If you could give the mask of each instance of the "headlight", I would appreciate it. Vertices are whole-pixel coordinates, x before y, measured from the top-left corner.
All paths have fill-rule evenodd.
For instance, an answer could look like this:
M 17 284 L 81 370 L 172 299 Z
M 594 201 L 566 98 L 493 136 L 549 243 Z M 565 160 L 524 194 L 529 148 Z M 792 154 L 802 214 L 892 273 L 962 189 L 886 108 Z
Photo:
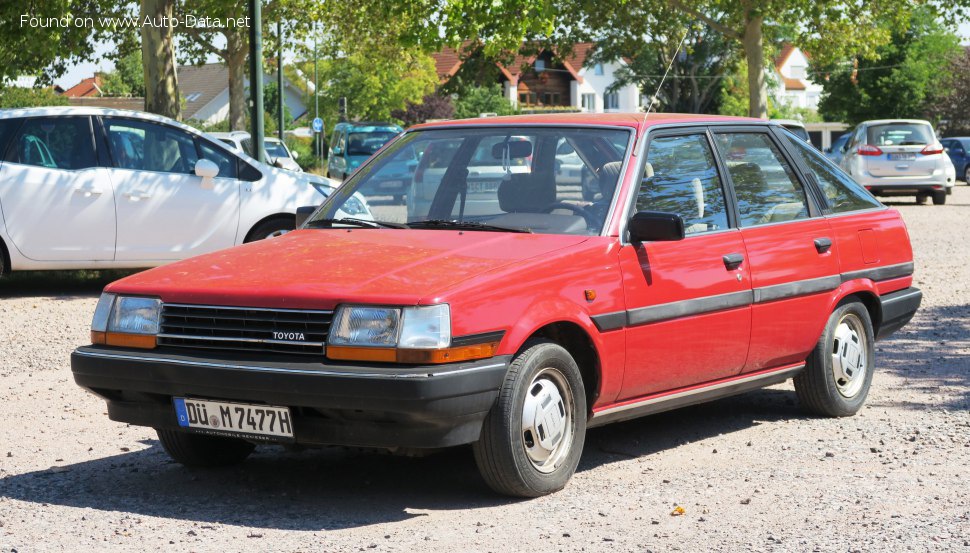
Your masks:
M 159 322 L 162 303 L 160 299 L 143 297 L 123 296 L 105 293 L 100 298 L 93 317 L 91 330 L 92 342 L 98 344 L 144 348 L 154 348 L 156 344 L 156 336 L 159 331 Z
M 421 364 L 454 362 L 491 357 L 495 355 L 503 333 L 486 333 L 457 347 L 452 346 L 450 305 L 444 305 L 405 307 L 341 306 L 335 314 L 328 339 L 327 355 L 330 359 L 375 362 Z
M 358 198 L 351 196 L 340 206 L 340 210 L 350 215 L 357 215 L 366 214 L 367 210 L 362 202 Z

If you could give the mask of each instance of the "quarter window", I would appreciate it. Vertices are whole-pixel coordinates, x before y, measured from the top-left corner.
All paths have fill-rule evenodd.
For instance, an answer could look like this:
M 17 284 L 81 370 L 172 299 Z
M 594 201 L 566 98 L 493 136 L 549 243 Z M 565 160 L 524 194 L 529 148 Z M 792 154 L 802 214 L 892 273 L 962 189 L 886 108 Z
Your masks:
M 828 205 L 832 212 L 840 213 L 878 207 L 882 205 L 857 183 L 822 156 L 814 149 L 796 138 L 789 136 L 789 142 L 794 145 L 793 152 L 802 160 L 814 177 L 822 191 Z
M 687 235 L 728 228 L 725 199 L 721 181 L 717 173 L 715 160 L 705 134 L 653 138 L 650 142 L 643 176 L 635 207 L 639 211 L 657 211 L 678 214 L 683 218 Z
M 110 151 L 114 168 L 185 174 L 193 174 L 198 155 L 193 138 L 185 132 L 163 125 L 133 120 L 113 120 L 109 119 L 105 121 Z
M 236 178 L 237 174 L 237 160 L 234 156 L 203 139 L 198 139 L 201 153 L 203 158 L 213 162 L 219 167 L 219 172 L 217 176 L 220 178 Z
M 809 217 L 806 196 L 792 169 L 766 133 L 724 133 L 717 135 L 717 144 L 722 157 L 726 162 L 738 202 L 739 223 L 742 227 L 801 219 Z
M 78 170 L 93 167 L 97 165 L 89 117 L 39 117 L 26 119 L 22 126 L 9 145 L 6 159 L 10 162 L 53 169 Z

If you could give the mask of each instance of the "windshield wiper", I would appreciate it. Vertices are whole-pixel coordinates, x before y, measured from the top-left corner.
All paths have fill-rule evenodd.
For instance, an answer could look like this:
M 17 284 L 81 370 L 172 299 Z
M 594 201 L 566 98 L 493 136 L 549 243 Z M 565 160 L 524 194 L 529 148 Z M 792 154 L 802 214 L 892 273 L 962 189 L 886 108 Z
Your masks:
M 475 221 L 458 221 L 433 219 L 431 220 L 419 221 L 410 223 L 408 227 L 413 228 L 453 229 L 500 232 L 532 233 L 532 230 L 527 228 L 498 226 Z
M 306 224 L 306 228 L 318 228 L 333 227 L 334 224 L 340 224 L 365 228 L 385 228 L 404 229 L 409 227 L 407 225 L 380 221 L 375 221 L 353 218 L 325 218 L 323 219 L 317 219 L 310 221 Z

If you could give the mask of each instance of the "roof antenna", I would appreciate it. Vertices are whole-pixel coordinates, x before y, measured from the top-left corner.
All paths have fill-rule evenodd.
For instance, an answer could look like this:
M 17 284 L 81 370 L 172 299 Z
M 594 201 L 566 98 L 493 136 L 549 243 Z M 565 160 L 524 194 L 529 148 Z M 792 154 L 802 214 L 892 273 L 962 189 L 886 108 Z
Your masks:
M 641 134 L 637 144 L 637 147 L 634 151 L 634 156 L 639 150 L 639 148 L 646 134 L 645 124 L 648 116 L 653 106 L 657 102 L 657 98 L 662 87 L 671 69 L 674 62 L 678 57 L 684 42 L 690 31 L 689 26 L 688 29 L 685 33 L 680 42 L 677 49 L 672 57 L 664 74 L 658 86 L 654 95 L 650 97 L 650 102 L 645 111 L 645 114 L 641 126 L 645 128 L 641 129 Z

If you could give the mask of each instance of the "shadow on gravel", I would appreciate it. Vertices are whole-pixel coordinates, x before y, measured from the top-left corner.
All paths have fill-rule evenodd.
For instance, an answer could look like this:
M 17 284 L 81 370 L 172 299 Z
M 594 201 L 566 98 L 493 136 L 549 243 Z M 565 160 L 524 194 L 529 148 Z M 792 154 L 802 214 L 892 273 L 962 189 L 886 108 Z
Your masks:
M 908 325 L 885 341 L 876 344 L 877 371 L 891 371 L 907 379 L 907 387 L 925 397 L 927 401 L 911 401 L 901 406 L 914 409 L 970 409 L 970 346 L 970 304 L 921 307 L 916 316 Z
M 84 297 L 97 296 L 107 284 L 136 272 L 135 270 L 105 270 L 103 271 L 32 271 L 16 272 L 10 275 L 0 278 L 0 298 L 45 296 L 52 297 Z
M 224 469 L 188 469 L 170 461 L 156 440 L 147 441 L 148 449 L 0 479 L 0 496 L 16 500 L 238 526 L 310 531 L 355 528 L 424 516 L 423 510 L 479 509 L 517 502 L 491 492 L 479 477 L 469 448 L 456 448 L 428 457 L 415 459 L 335 448 L 292 452 L 273 447 L 262 447 L 242 465 Z M 580 471 L 632 457 L 646 457 L 695 441 L 756 426 L 763 423 L 804 417 L 791 391 L 769 389 L 589 431 Z

